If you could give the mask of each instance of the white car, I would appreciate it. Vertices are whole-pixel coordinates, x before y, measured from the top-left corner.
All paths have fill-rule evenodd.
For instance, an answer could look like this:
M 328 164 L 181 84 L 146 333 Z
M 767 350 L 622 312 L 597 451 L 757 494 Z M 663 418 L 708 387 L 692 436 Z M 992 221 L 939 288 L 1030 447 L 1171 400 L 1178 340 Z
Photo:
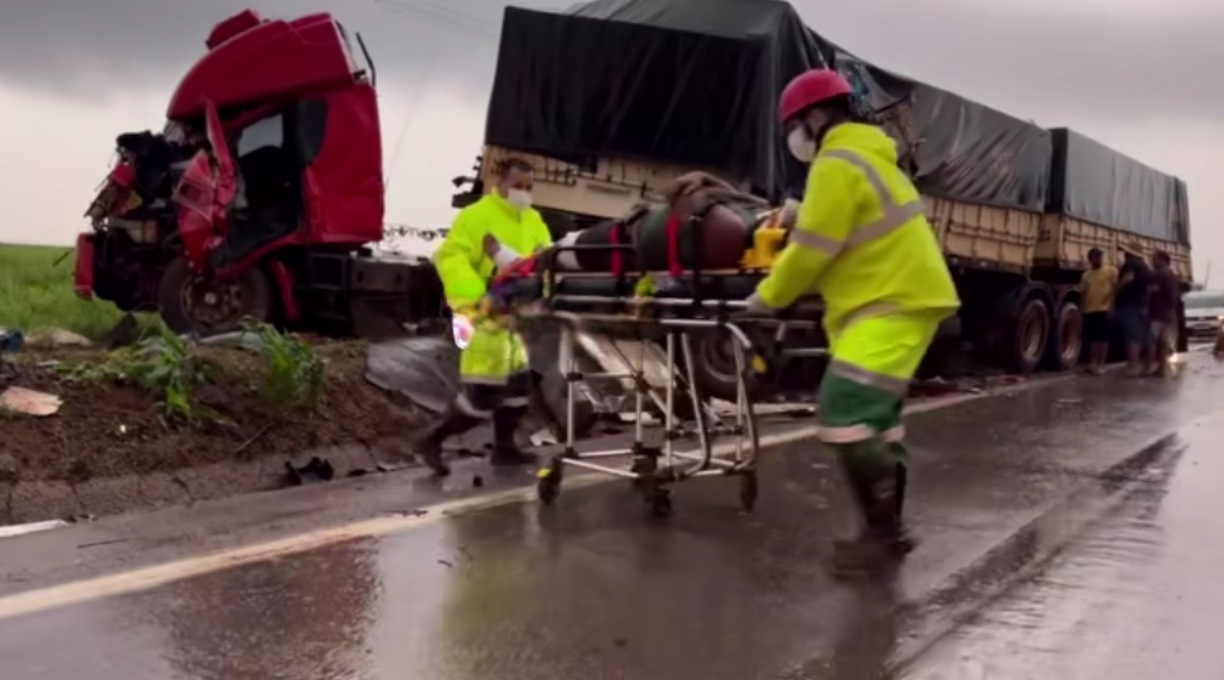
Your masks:
M 1185 312 L 1187 332 L 1190 337 L 1209 337 L 1213 338 L 1219 333 L 1224 316 L 1224 291 L 1192 291 L 1184 294 L 1183 299 Z

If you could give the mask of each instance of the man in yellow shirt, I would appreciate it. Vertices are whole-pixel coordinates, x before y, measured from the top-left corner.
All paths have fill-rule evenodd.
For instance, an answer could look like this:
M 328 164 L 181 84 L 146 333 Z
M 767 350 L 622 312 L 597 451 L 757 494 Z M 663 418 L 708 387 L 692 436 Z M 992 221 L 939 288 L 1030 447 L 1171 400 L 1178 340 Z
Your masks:
M 1092 248 L 1088 254 L 1090 268 L 1083 273 L 1081 285 L 1084 318 L 1085 340 L 1090 344 L 1090 360 L 1086 371 L 1095 375 L 1101 375 L 1108 354 L 1110 335 L 1110 314 L 1118 281 L 1118 270 L 1114 267 L 1103 263 L 1103 253 L 1099 248 Z

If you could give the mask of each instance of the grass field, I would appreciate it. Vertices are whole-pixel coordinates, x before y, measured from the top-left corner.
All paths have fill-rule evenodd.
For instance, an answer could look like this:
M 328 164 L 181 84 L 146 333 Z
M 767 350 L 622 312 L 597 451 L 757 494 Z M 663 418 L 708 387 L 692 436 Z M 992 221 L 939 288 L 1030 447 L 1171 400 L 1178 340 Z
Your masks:
M 80 299 L 74 294 L 73 285 L 74 254 L 64 256 L 71 248 L 0 244 L 0 327 L 19 329 L 27 334 L 40 329 L 61 328 L 92 338 L 101 337 L 121 319 L 123 313 L 110 303 L 98 300 L 88 301 Z

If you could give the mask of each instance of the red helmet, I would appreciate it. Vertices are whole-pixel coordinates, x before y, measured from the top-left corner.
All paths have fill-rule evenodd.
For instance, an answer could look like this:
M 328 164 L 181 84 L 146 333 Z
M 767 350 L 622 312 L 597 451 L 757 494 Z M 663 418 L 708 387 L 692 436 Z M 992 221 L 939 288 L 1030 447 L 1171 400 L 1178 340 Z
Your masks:
M 834 70 L 820 68 L 807 71 L 793 79 L 782 92 L 779 103 L 779 121 L 784 124 L 813 106 L 838 97 L 850 95 L 852 91 L 849 82 Z

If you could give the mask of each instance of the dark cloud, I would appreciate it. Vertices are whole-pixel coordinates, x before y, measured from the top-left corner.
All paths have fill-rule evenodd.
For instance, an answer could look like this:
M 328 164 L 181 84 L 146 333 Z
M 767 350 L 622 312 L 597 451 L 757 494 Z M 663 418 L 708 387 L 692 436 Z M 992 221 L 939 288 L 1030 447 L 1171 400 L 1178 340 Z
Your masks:
M 1018 116 L 1027 111 L 1092 111 L 1109 118 L 1180 115 L 1216 117 L 1224 107 L 1224 89 L 1216 85 L 1219 64 L 1224 64 L 1224 42 L 1219 37 L 1219 28 L 1224 25 L 1224 3 L 1171 0 L 1105 4 L 1091 0 L 926 0 L 864 0 L 842 3 L 819 0 L 800 0 L 795 3 L 811 27 L 851 51 L 882 66 L 972 96 L 988 104 L 1015 106 Z M 1063 121 L 1041 120 L 1050 127 Z
M 480 0 L 357 0 L 344 3 L 294 0 L 117 0 L 86 2 L 81 0 L 39 0 L 35 2 L 4 2 L 0 12 L 0 79 L 5 85 L 37 89 L 78 98 L 99 99 L 118 89 L 167 89 L 203 51 L 206 35 L 215 23 L 251 5 L 268 17 L 289 17 L 316 11 L 331 11 L 351 30 L 362 33 L 383 78 L 398 82 L 419 81 L 426 74 L 460 88 L 487 86 L 491 79 L 504 4 Z M 528 6 L 549 4 L 528 2 Z
M 795 0 L 795 5 L 814 29 L 871 61 L 1025 116 L 1028 111 L 1092 111 L 1123 118 L 1174 114 L 1212 116 L 1224 108 L 1224 88 L 1215 87 L 1217 65 L 1224 64 L 1224 42 L 1217 33 L 1224 24 L 1224 3 L 1171 0 L 1104 4 L 1096 0 L 857 0 L 853 2 Z M 0 80 L 9 85 L 39 88 L 69 96 L 98 98 L 121 88 L 167 89 L 203 50 L 203 39 L 214 22 L 253 3 L 266 15 L 287 16 L 329 8 L 348 26 L 365 34 L 385 82 L 418 83 L 424 78 L 483 97 L 492 78 L 501 13 L 505 3 L 488 0 L 351 0 L 345 3 L 296 0 L 41 0 L 3 3 L 0 13 Z M 527 0 L 526 6 L 567 6 L 570 0 Z

